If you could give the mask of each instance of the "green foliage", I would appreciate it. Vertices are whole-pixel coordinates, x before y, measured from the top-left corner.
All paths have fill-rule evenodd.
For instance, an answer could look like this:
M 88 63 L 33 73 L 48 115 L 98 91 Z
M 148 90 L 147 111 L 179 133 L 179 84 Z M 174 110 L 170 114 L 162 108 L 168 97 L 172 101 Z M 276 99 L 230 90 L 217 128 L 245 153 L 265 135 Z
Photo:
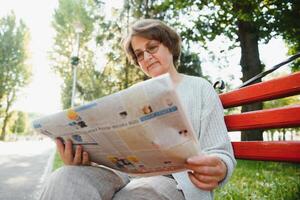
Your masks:
M 57 151 L 56 151 L 54 160 L 53 165 L 52 171 L 54 171 L 59 168 L 63 166 L 64 164 L 59 155 Z
M 107 91 L 103 90 L 104 93 L 108 94 L 127 88 L 135 83 L 145 79 L 145 75 L 141 71 L 141 70 L 128 61 L 128 60 L 122 46 L 122 41 L 123 37 L 127 34 L 129 22 L 130 17 L 128 11 L 125 9 L 116 12 L 112 19 L 105 22 L 99 23 L 99 26 L 104 27 L 99 30 L 98 35 L 98 39 L 97 41 L 98 45 L 103 45 L 105 48 L 104 52 L 105 52 L 107 62 L 104 69 L 103 73 L 101 75 L 102 80 L 105 82 L 106 90 Z
M 278 25 L 278 31 L 282 37 L 283 37 L 286 42 L 289 49 L 288 53 L 289 55 L 293 55 L 300 52 L 300 25 L 299 21 L 300 15 L 300 1 L 298 0 L 290 0 L 286 2 L 288 3 L 283 3 L 280 1 L 274 1 L 274 4 L 276 4 L 277 8 L 280 8 L 280 12 L 276 15 L 276 19 L 275 19 Z M 292 70 L 295 71 L 299 71 L 300 69 L 300 59 L 297 60 L 292 63 Z
M 197 42 L 201 41 L 204 42 L 208 39 L 213 40 L 219 35 L 224 34 L 233 41 L 231 42 L 237 42 L 238 29 L 237 28 L 237 22 L 240 21 L 247 22 L 252 24 L 252 31 L 258 31 L 258 39 L 267 42 L 275 35 L 280 33 L 277 28 L 282 24 L 277 19 L 281 18 L 282 21 L 287 21 L 284 19 L 291 18 L 286 11 L 292 9 L 297 13 L 298 3 L 296 0 L 284 1 L 283 0 L 277 1 L 255 1 L 247 0 L 241 1 L 237 0 L 229 1 L 219 1 L 221 0 L 205 1 L 177 0 L 175 1 L 160 1 L 156 7 L 160 9 L 164 9 L 164 12 L 172 10 L 174 11 L 174 15 L 169 15 L 169 18 L 178 17 L 178 13 L 182 13 L 190 19 L 192 25 L 184 25 L 187 29 L 183 32 L 185 36 Z M 292 24 L 292 27 L 299 26 L 295 24 Z
M 19 111 L 15 113 L 16 117 L 16 119 L 11 122 L 13 124 L 10 127 L 10 131 L 13 133 L 20 135 L 28 133 L 29 125 L 29 119 L 27 113 Z
M 287 163 L 274 162 L 252 161 L 238 160 L 237 168 L 236 168 L 232 177 L 228 184 L 225 185 L 225 187 L 217 189 L 215 193 L 215 199 L 217 200 L 221 199 L 230 200 L 244 200 L 253 199 L 268 200 L 281 199 L 290 200 L 299 199 L 300 195 L 300 165 Z
M 300 100 L 299 96 L 291 96 L 293 97 L 288 97 L 276 100 L 272 100 L 270 101 L 264 102 L 264 109 L 277 108 L 278 108 L 291 105 L 300 104 Z
M 72 68 L 70 61 L 72 54 L 72 44 L 75 39 L 75 34 L 73 24 L 79 21 L 84 27 L 83 31 L 80 35 L 79 64 L 77 67 L 77 77 L 76 90 L 77 96 L 81 99 L 82 103 L 86 101 L 90 101 L 95 99 L 112 93 L 128 87 L 137 82 L 144 79 L 144 75 L 135 67 L 127 61 L 125 54 L 120 45 L 124 33 L 127 29 L 127 18 L 125 10 L 119 12 L 115 15 L 113 20 L 104 20 L 102 3 L 99 1 L 60 0 L 58 8 L 55 13 L 54 18 L 53 25 L 57 32 L 55 39 L 55 46 L 51 54 L 51 58 L 53 62 L 53 69 L 63 78 L 64 82 L 62 89 L 62 99 L 64 108 L 70 107 L 73 77 Z M 104 69 L 97 66 L 99 62 L 97 55 L 97 51 L 106 53 L 106 61 Z
M 189 51 L 190 50 L 185 50 L 187 51 L 183 51 L 180 57 L 180 62 L 178 68 L 178 72 L 183 73 L 188 75 L 199 76 L 203 76 L 201 68 L 201 63 L 197 54 Z
M 9 94 L 10 91 L 14 90 L 18 90 L 29 82 L 30 75 L 30 70 L 29 66 L 25 64 L 25 62 L 28 56 L 27 45 L 28 45 L 29 35 L 28 29 L 22 21 L 17 22 L 14 13 L 7 16 L 0 19 L 0 86 L 0 101 L 5 96 Z
M 98 77 L 97 77 L 100 73 L 99 69 L 97 69 L 95 61 L 95 53 L 96 49 L 92 46 L 90 44 L 93 38 L 95 15 L 98 11 L 98 8 L 93 1 L 73 0 L 60 0 L 58 8 L 55 10 L 54 19 L 52 24 L 56 32 L 54 40 L 55 44 L 53 49 L 50 53 L 50 57 L 52 61 L 53 69 L 63 78 L 64 82 L 62 89 L 62 96 L 63 108 L 70 108 L 74 66 L 77 66 L 77 79 L 76 90 L 79 97 L 84 100 L 89 100 L 93 99 L 99 95 L 95 89 L 95 88 L 100 87 Z M 77 51 L 75 43 L 76 37 L 78 36 L 75 30 L 76 23 L 82 25 L 83 32 L 79 34 L 79 61 L 78 66 L 74 65 L 71 65 L 71 58 L 75 53 Z M 96 18 L 99 20 L 102 18 Z
M 15 13 L 10 13 L 10 14 L 0 19 L 0 86 L 0 121 L 2 121 L 1 127 L 1 131 L 0 140 L 4 140 L 6 132 L 8 123 L 11 116 L 12 116 L 11 109 L 12 104 L 16 101 L 18 93 L 22 87 L 29 83 L 31 75 L 31 68 L 26 64 L 26 60 L 28 57 L 28 52 L 27 48 L 29 39 L 29 33 L 27 28 L 21 19 L 18 23 L 14 14 Z

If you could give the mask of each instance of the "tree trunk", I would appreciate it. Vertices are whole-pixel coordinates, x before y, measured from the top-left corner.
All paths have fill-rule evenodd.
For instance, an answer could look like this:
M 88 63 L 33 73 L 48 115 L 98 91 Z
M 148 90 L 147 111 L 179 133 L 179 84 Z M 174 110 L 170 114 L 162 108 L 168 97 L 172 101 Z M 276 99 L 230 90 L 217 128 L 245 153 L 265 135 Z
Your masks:
M 9 116 L 6 112 L 5 114 L 5 118 L 4 116 L 3 124 L 1 130 L 0 140 L 3 141 L 5 140 L 6 134 L 6 130 L 7 124 L 9 117 Z
M 249 22 L 246 22 L 239 19 L 238 24 L 238 37 L 240 42 L 241 50 L 241 58 L 240 63 L 242 67 L 242 71 L 243 75 L 242 81 L 244 82 L 248 80 L 254 76 L 258 74 L 263 71 L 263 66 L 260 61 L 259 55 L 258 44 L 258 31 L 256 27 Z M 241 140 L 244 141 L 252 141 L 263 140 L 263 130 L 252 130 L 250 131 L 242 131 Z M 262 103 L 255 103 L 243 106 L 242 107 L 242 112 L 245 112 L 262 109 Z M 260 82 L 261 80 L 256 81 Z
M 7 102 L 6 101 L 6 106 L 4 116 L 4 118 L 1 130 L 0 140 L 3 141 L 5 140 L 6 133 L 6 129 L 8 122 L 8 121 L 11 116 L 11 113 L 10 115 L 9 110 L 12 104 L 15 97 L 15 93 L 16 92 L 12 91 L 11 98 L 9 96 L 11 95 L 8 95 L 6 100 Z
M 149 11 L 148 0 L 145 0 L 145 17 L 146 19 L 149 18 Z

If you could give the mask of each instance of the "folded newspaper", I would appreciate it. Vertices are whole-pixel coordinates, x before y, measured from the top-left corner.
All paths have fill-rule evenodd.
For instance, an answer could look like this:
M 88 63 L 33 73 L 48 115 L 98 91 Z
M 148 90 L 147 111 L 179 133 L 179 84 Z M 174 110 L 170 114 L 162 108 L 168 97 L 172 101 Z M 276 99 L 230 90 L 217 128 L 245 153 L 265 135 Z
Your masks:
M 132 175 L 142 175 L 144 176 L 168 174 L 185 170 L 184 165 L 187 158 L 198 154 L 199 150 L 198 143 L 194 131 L 181 103 L 176 93 L 174 85 L 168 73 L 161 76 L 139 83 L 127 89 L 99 99 L 84 105 L 66 110 L 34 121 L 33 126 L 39 132 L 54 139 L 59 137 L 64 141 L 70 139 L 74 145 L 82 145 L 84 150 L 89 153 L 91 161 L 104 166 L 125 172 Z

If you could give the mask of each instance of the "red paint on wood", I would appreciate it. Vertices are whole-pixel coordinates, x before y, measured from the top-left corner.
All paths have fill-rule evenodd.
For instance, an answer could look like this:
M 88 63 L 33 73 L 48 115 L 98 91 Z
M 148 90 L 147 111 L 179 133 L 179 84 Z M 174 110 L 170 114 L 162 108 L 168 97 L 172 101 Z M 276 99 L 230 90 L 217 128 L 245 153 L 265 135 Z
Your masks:
M 255 84 L 230 92 L 220 95 L 220 98 L 225 108 L 239 106 L 255 102 L 259 102 L 269 100 L 300 94 L 300 72 L 291 75 Z M 300 127 L 300 105 L 291 106 L 273 109 L 263 110 L 225 116 L 225 121 L 229 131 L 278 128 Z M 288 142 L 278 141 L 271 142 L 261 141 L 254 142 L 232 142 L 234 150 L 235 157 L 239 159 L 264 160 L 273 161 L 284 161 L 300 163 L 300 141 L 286 141 Z
M 233 147 L 235 156 L 238 159 L 256 160 L 275 161 L 283 161 L 300 163 L 300 141 L 279 141 L 269 142 L 263 141 L 265 142 L 258 141 L 256 142 L 250 141 L 246 142 L 232 142 Z
M 225 109 L 226 108 L 233 107 L 247 104 L 255 102 L 270 100 L 290 96 L 300 94 L 300 72 L 294 73 L 290 75 L 283 77 L 255 84 L 233 91 L 226 93 L 220 95 L 220 98 Z
M 294 105 L 296 106 L 291 106 L 280 108 L 255 111 L 245 113 L 229 115 L 225 116 L 225 121 L 228 131 L 248 130 L 259 129 L 285 128 L 290 127 L 300 127 L 300 105 Z

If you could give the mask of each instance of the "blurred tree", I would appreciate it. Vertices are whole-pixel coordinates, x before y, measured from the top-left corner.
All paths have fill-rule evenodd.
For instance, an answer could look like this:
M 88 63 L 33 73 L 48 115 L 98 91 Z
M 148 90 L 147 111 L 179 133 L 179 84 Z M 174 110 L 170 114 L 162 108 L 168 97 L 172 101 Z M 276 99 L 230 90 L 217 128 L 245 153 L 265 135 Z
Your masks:
M 289 55 L 293 55 L 299 52 L 300 52 L 300 25 L 299 21 L 300 15 L 300 1 L 298 0 L 290 0 L 282 4 L 282 1 L 273 1 L 277 8 L 281 8 L 277 10 L 274 10 L 274 12 L 279 12 L 273 16 L 277 17 L 276 18 L 277 23 L 278 27 L 278 32 L 283 38 L 286 42 L 289 49 L 288 53 Z M 300 59 L 294 61 L 291 65 L 293 71 L 299 71 L 300 69 Z
M 0 117 L 1 131 L 0 140 L 4 140 L 5 138 L 8 122 L 12 114 L 11 109 L 12 105 L 17 98 L 17 94 L 21 88 L 28 84 L 31 76 L 31 68 L 27 65 L 26 60 L 28 57 L 28 50 L 29 32 L 26 26 L 21 19 L 18 23 L 16 20 L 15 14 L 13 12 L 8 15 L 0 19 L 0 86 Z
M 123 8 L 119 9 L 113 9 L 112 12 L 113 14 L 111 18 L 102 23 L 100 21 L 99 25 L 103 28 L 99 30 L 97 38 L 97 44 L 103 48 L 105 53 L 107 62 L 103 71 L 102 78 L 110 92 L 115 92 L 127 88 L 135 83 L 146 79 L 145 75 L 135 66 L 129 62 L 123 49 L 122 42 L 123 37 L 128 33 L 128 27 L 132 20 L 131 10 L 132 6 L 128 0 L 124 1 Z
M 12 133 L 20 135 L 23 135 L 28 133 L 29 123 L 29 121 L 27 113 L 20 111 L 18 111 L 14 114 L 16 115 L 16 119 L 11 122 L 10 131 Z
M 50 54 L 54 71 L 58 73 L 63 78 L 64 82 L 62 89 L 62 96 L 63 108 L 67 108 L 70 107 L 71 103 L 73 75 L 73 68 L 71 64 L 71 58 L 74 54 L 72 53 L 76 50 L 75 43 L 76 35 L 75 28 L 76 24 L 81 24 L 83 31 L 80 35 L 79 59 L 77 74 L 76 92 L 77 96 L 84 101 L 90 101 L 102 95 L 101 90 L 97 89 L 102 87 L 99 77 L 101 73 L 97 67 L 96 58 L 96 51 L 97 51 L 93 34 L 96 28 L 94 25 L 95 20 L 101 21 L 103 17 L 95 14 L 100 12 L 95 2 L 91 0 L 86 1 L 80 0 L 60 0 L 58 8 L 55 10 L 54 19 L 52 24 L 56 32 L 54 40 L 55 44 Z
M 178 72 L 190 75 L 197 76 L 203 76 L 201 67 L 201 63 L 199 57 L 196 53 L 191 52 L 188 50 L 183 50 L 181 54 L 180 61 L 178 67 Z

